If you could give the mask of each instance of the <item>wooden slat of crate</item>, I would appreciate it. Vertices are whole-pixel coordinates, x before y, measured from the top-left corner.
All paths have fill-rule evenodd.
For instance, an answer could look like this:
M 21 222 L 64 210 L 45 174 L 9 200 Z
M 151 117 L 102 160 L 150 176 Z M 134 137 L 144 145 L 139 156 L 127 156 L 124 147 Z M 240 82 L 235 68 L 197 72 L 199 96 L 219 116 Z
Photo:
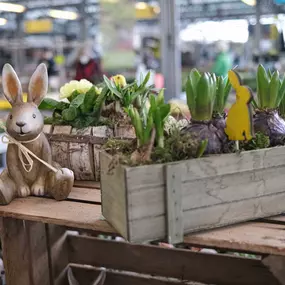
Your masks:
M 101 206 L 93 204 L 76 202 L 64 201 L 59 202 L 52 199 L 33 197 L 29 197 L 24 199 L 16 199 L 9 205 L 0 207 L 0 216 L 5 217 L 9 217 L 31 221 L 35 221 L 65 226 L 75 228 L 82 228 L 87 230 L 91 230 L 102 233 L 116 233 L 116 231 L 105 221 L 101 219 Z
M 261 260 L 233 257 L 225 255 L 212 255 L 193 252 L 186 250 L 160 248 L 154 246 L 138 245 L 121 242 L 114 242 L 88 237 L 68 236 L 69 252 L 70 262 L 72 263 L 89 265 L 97 267 L 105 267 L 118 270 L 128 271 L 152 275 L 195 281 L 210 284 L 229 284 L 233 285 L 237 284 L 242 285 L 248 284 L 280 285 L 267 267 L 263 264 Z
M 147 284 L 150 285 L 173 285 L 177 284 L 192 285 L 204 285 L 202 284 L 195 283 L 189 282 L 185 282 L 177 280 L 171 280 L 169 279 L 156 277 L 137 274 L 133 274 L 125 272 L 115 272 L 111 270 L 107 270 L 106 280 L 104 285 L 143 285 Z M 75 277 L 79 282 L 79 284 L 93 284 L 92 281 L 96 280 L 101 270 L 94 268 L 89 268 L 82 266 L 71 265 L 71 267 Z M 62 281 L 60 285 L 68 285 L 67 281 L 65 276 L 65 280 Z
M 190 244 L 205 247 L 214 247 L 240 251 L 261 253 L 266 254 L 285 255 L 285 225 L 279 224 L 255 222 L 248 222 L 237 226 L 233 226 L 209 231 L 196 234 L 191 234 L 184 237 L 184 242 Z
M 87 188 L 74 187 L 71 192 L 68 198 L 68 200 L 82 201 L 83 203 L 83 201 L 91 203 L 101 203 L 101 195 L 100 190 L 97 189 Z

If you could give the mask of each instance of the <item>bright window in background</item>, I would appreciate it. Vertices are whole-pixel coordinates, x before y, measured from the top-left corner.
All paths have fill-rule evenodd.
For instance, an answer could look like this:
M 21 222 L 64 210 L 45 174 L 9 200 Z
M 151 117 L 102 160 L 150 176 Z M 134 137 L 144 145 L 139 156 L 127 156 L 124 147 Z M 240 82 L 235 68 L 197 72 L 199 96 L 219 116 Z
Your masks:
M 245 20 L 226 20 L 219 22 L 212 21 L 202 22 L 198 22 L 194 24 L 190 24 L 187 28 L 181 31 L 180 36 L 181 40 L 186 42 L 193 41 L 201 41 L 209 43 L 221 40 L 224 41 L 228 41 L 238 43 L 247 43 L 249 35 L 248 28 L 248 22 Z

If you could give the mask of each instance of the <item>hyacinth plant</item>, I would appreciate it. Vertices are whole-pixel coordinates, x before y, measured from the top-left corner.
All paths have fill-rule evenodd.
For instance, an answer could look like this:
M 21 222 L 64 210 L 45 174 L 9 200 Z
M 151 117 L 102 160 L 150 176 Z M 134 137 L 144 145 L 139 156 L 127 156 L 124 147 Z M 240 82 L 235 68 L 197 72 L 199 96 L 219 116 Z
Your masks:
M 164 146 L 164 127 L 168 117 L 170 114 L 170 104 L 165 103 L 164 98 L 164 90 L 162 89 L 157 96 L 153 95 L 154 94 L 150 95 L 150 106 L 144 113 L 140 114 L 137 108 L 132 105 L 125 107 L 125 111 L 131 119 L 131 122 L 135 129 L 137 140 L 137 144 L 138 148 L 133 154 L 131 158 L 133 162 L 142 162 L 149 161 L 150 159 L 154 144 L 162 149 Z
M 257 73 L 257 100 L 254 100 L 253 104 L 255 108 L 254 125 L 255 132 L 260 132 L 264 134 L 270 138 L 271 146 L 277 145 L 283 142 L 285 134 L 285 122 L 282 117 L 279 116 L 278 110 L 280 106 L 282 107 L 284 103 L 285 91 L 285 79 L 281 79 L 278 71 L 271 72 L 266 70 L 262 65 L 259 65 Z
M 224 132 L 224 122 L 218 123 L 218 119 L 213 120 L 214 110 L 216 114 L 220 114 L 221 120 L 223 120 L 222 115 L 230 90 L 230 86 L 227 80 L 223 79 L 222 77 L 218 77 L 214 74 L 205 73 L 201 74 L 195 69 L 193 69 L 188 77 L 186 84 L 186 90 L 187 102 L 191 115 L 191 123 L 181 131 L 184 133 L 189 132 L 199 138 L 200 141 L 208 140 L 208 143 L 206 153 L 221 153 L 223 148 L 223 144 L 226 140 L 226 136 Z

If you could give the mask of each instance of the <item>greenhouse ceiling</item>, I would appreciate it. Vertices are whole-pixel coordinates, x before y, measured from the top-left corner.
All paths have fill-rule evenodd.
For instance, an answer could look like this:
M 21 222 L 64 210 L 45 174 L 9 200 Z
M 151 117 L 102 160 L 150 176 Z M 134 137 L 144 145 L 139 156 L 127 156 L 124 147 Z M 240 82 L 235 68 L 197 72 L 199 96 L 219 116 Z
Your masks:
M 261 4 L 261 14 L 265 15 L 285 13 L 285 5 L 277 5 L 274 3 L 278 0 L 176 0 L 180 5 L 181 20 L 187 22 L 196 20 L 211 19 L 243 18 L 250 16 L 255 15 L 256 11 L 255 6 L 251 6 L 244 3 L 245 2 L 250 4 L 259 1 Z M 98 14 L 100 10 L 99 7 L 101 1 L 116 2 L 121 0 L 10 0 L 9 3 L 18 3 L 24 5 L 28 10 L 32 10 L 53 7 L 60 7 L 63 9 L 74 6 L 84 5 L 86 13 L 94 14 Z M 137 3 L 147 3 L 150 5 L 154 4 L 159 5 L 159 1 L 149 0 L 136 0 Z

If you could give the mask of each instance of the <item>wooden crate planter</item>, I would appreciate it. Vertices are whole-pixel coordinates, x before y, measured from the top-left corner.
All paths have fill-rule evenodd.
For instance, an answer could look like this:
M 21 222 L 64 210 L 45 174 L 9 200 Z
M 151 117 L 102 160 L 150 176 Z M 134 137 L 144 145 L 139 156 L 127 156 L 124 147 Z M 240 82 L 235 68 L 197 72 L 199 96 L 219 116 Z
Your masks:
M 285 185 L 284 181 L 285 165 L 285 146 L 273 148 L 243 152 L 239 154 L 225 154 L 167 164 L 150 165 L 138 167 L 127 167 L 114 162 L 111 156 L 102 152 L 100 156 L 101 172 L 102 212 L 104 216 L 119 232 L 126 239 L 133 242 L 141 242 L 159 239 L 167 237 L 169 242 L 175 243 L 183 241 L 183 234 L 222 226 L 273 215 L 285 212 Z
M 73 170 L 76 180 L 100 181 L 99 153 L 103 144 L 105 143 L 107 139 L 112 137 L 128 139 L 135 137 L 134 131 L 132 127 L 122 127 L 114 129 L 114 130 L 106 126 L 90 127 L 83 129 L 76 129 L 69 126 L 57 126 L 45 125 L 44 131 L 50 143 L 52 151 L 53 160 L 59 163 L 62 167 L 66 167 Z

